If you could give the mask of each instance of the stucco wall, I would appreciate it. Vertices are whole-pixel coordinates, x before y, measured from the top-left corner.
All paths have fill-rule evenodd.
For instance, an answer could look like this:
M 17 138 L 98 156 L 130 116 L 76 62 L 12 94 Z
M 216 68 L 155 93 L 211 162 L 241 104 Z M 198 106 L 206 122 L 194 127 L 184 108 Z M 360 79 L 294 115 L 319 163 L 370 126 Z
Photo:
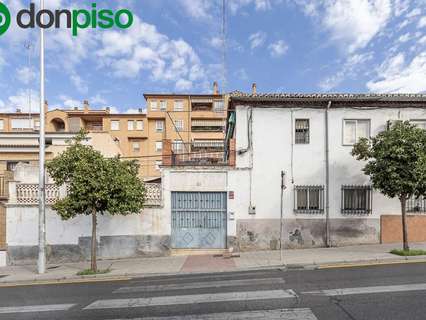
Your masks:
M 325 110 L 312 108 L 295 109 L 273 108 L 253 108 L 252 118 L 253 123 L 252 128 L 253 153 L 248 149 L 248 120 L 249 108 L 245 106 L 236 106 L 237 176 L 235 185 L 236 191 L 236 221 L 241 220 L 240 226 L 254 229 L 250 232 L 259 233 L 268 232 L 269 228 L 264 223 L 276 218 L 279 223 L 280 211 L 280 173 L 282 169 L 286 174 L 286 188 L 283 199 L 284 218 L 288 221 L 286 231 L 289 235 L 301 228 L 288 229 L 288 226 L 312 219 L 312 230 L 307 231 L 308 225 L 304 224 L 305 233 L 316 233 L 317 225 L 325 220 L 325 215 L 301 214 L 294 214 L 294 185 L 325 185 Z M 347 108 L 343 109 L 331 109 L 329 113 L 330 179 L 330 218 L 331 232 L 330 236 L 332 244 L 339 245 L 355 243 L 378 243 L 380 232 L 380 215 L 399 214 L 400 208 L 398 200 L 389 199 L 377 192 L 373 192 L 372 215 L 341 215 L 341 185 L 360 185 L 369 184 L 369 180 L 360 169 L 365 165 L 350 155 L 352 147 L 343 145 L 343 119 L 371 119 L 371 135 L 375 135 L 385 128 L 387 120 L 409 120 L 426 118 L 426 111 L 421 109 L 404 109 L 386 108 L 367 110 Z M 310 144 L 292 144 L 295 119 L 310 119 Z M 250 196 L 252 205 L 256 207 L 256 215 L 249 215 Z M 248 238 L 242 232 L 239 236 L 241 241 Z M 261 232 L 259 229 L 261 225 L 265 226 Z M 256 221 L 262 222 L 255 226 Z
M 100 258 L 116 258 L 131 257 L 143 255 L 157 255 L 164 254 L 169 248 L 169 237 L 166 231 L 162 210 L 145 208 L 140 215 L 118 216 L 99 216 L 97 232 Z M 90 254 L 91 217 L 85 216 L 80 216 L 64 222 L 49 206 L 46 211 L 46 235 L 51 261 L 76 261 L 89 258 Z M 38 208 L 34 206 L 9 205 L 7 209 L 6 222 L 7 232 L 6 243 L 7 241 L 9 259 L 11 263 L 34 259 L 36 255 L 36 249 L 38 242 Z

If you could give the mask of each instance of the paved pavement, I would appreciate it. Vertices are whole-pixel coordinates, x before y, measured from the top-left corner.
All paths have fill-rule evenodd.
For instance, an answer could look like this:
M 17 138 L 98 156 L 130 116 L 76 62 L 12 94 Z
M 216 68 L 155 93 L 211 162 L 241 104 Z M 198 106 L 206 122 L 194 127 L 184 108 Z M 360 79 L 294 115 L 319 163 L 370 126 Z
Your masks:
M 33 319 L 71 319 L 80 320 L 115 319 L 149 319 L 153 320 L 224 319 L 231 320 L 250 319 L 319 320 L 359 320 L 363 319 L 410 320 L 425 319 L 426 309 L 426 262 L 415 264 L 393 265 L 313 270 L 264 270 L 185 275 L 163 276 L 117 281 L 9 287 L 0 289 L 0 319 L 28 320 Z
M 390 244 L 385 245 L 366 245 L 332 248 L 324 248 L 293 250 L 284 250 L 284 258 L 281 262 L 279 251 L 265 251 L 243 252 L 239 257 L 227 258 L 212 255 L 196 256 L 175 256 L 151 258 L 112 260 L 99 261 L 98 265 L 99 269 L 111 269 L 109 273 L 95 277 L 100 279 L 133 276 L 144 276 L 160 274 L 178 274 L 208 272 L 217 272 L 250 270 L 261 268 L 286 266 L 290 268 L 297 266 L 303 266 L 312 268 L 319 267 L 325 267 L 336 264 L 383 263 L 426 260 L 426 256 L 410 257 L 401 257 L 388 253 L 393 248 L 399 248 L 400 244 Z M 85 277 L 76 276 L 77 272 L 90 267 L 88 262 L 81 263 L 57 264 L 51 264 L 46 274 L 42 275 L 36 275 L 36 265 L 14 266 L 0 268 L 0 285 L 6 283 L 36 281 L 54 281 L 68 279 L 84 279 Z M 426 243 L 411 244 L 411 248 L 419 248 L 426 249 Z

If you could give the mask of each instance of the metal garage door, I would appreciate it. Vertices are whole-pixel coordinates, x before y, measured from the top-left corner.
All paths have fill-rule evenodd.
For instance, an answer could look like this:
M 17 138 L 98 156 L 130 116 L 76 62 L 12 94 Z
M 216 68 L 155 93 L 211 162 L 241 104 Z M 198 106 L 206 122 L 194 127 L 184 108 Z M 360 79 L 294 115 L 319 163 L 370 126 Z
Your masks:
M 226 248 L 226 192 L 172 192 L 172 232 L 171 236 L 173 248 L 201 248 L 205 249 L 214 248 Z

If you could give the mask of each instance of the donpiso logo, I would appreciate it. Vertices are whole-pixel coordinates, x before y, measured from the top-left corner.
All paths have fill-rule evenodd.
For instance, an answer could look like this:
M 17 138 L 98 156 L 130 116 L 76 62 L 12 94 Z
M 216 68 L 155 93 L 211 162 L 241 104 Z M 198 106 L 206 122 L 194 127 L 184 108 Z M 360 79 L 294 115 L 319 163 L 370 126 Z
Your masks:
M 54 11 L 46 9 L 36 11 L 35 3 L 30 3 L 29 9 L 23 9 L 18 12 L 16 16 L 16 20 L 17 26 L 23 29 L 33 28 L 37 27 L 47 29 L 52 27 L 57 28 L 65 27 L 72 30 L 72 36 L 77 36 L 79 29 L 94 28 L 109 29 L 115 26 L 121 29 L 127 29 L 133 24 L 134 18 L 132 12 L 127 9 L 121 9 L 115 12 L 109 9 L 104 9 L 98 10 L 96 3 L 91 3 L 91 10 L 81 9 L 75 9 L 71 10 L 65 9 L 59 9 Z M 7 7 L 0 1 L 0 35 L 5 33 L 9 27 L 11 22 L 11 16 Z
M 10 12 L 6 5 L 4 5 L 1 1 L 0 4 L 0 35 L 4 34 L 8 29 L 10 25 L 11 21 L 11 17 Z

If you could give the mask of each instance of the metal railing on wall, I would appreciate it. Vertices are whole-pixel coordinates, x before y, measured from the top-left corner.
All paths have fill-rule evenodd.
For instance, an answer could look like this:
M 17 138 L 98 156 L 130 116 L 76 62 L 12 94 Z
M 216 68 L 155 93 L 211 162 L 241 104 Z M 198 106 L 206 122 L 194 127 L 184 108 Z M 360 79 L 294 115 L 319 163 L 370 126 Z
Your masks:
M 17 204 L 30 205 L 38 205 L 38 184 L 27 184 L 17 183 L 16 186 L 16 200 Z M 146 200 L 145 205 L 149 207 L 158 206 L 162 206 L 162 188 L 160 183 L 145 183 L 146 193 Z M 50 205 L 54 204 L 56 200 L 60 198 L 60 188 L 54 184 L 46 184 L 46 204 Z

